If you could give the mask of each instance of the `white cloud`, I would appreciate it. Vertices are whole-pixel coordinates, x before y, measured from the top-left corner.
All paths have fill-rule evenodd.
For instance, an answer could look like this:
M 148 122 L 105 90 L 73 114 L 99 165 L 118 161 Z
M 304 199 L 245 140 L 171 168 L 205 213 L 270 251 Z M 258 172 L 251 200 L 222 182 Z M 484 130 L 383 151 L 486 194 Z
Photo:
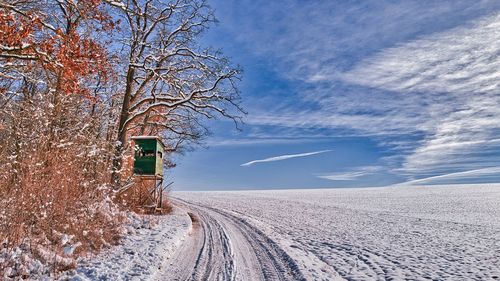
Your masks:
M 272 128 L 267 137 L 275 137 L 274 130 L 282 132 L 282 128 L 289 128 L 287 137 L 307 136 L 309 130 L 320 129 L 330 130 L 331 135 L 375 136 L 380 144 L 401 152 L 397 157 L 387 158 L 395 173 L 411 177 L 478 169 L 485 167 L 500 165 L 500 158 L 496 157 L 500 149 L 500 101 L 500 1 L 407 1 L 399 2 L 379 0 L 367 1 L 355 5 L 331 1 L 316 1 L 304 3 L 288 0 L 278 2 L 255 0 L 254 8 L 260 10 L 258 20 L 241 18 L 233 33 L 253 51 L 270 59 L 277 73 L 291 81 L 301 81 L 295 90 L 298 96 L 288 99 L 276 94 L 255 103 L 246 122 L 251 125 Z M 398 136 L 414 136 L 403 140 Z
M 452 94 L 489 93 L 493 91 L 499 92 L 500 68 L 499 50 L 500 34 L 500 13 L 478 21 L 469 26 L 456 28 L 442 32 L 391 48 L 385 50 L 374 56 L 363 61 L 352 70 L 341 76 L 345 81 L 366 86 L 379 88 L 401 93 L 416 92 L 448 93 Z
M 413 180 L 401 183 L 395 185 L 414 185 L 435 184 L 440 183 L 448 181 L 449 182 L 467 179 L 476 179 L 480 177 L 494 176 L 498 178 L 500 171 L 500 167 L 490 167 L 486 168 L 472 170 L 452 173 L 436 176 Z
M 467 26 L 439 33 L 388 49 L 362 62 L 342 77 L 348 82 L 389 91 L 402 98 L 407 96 L 424 98 L 430 98 L 432 102 L 419 110 L 427 114 L 418 119 L 422 123 L 416 127 L 426 133 L 426 138 L 405 158 L 401 168 L 396 171 L 410 174 L 432 174 L 449 168 L 460 170 L 489 166 L 500 163 L 492 152 L 500 150 L 499 136 L 500 124 L 500 81 L 500 12 Z M 401 111 L 406 112 L 407 108 L 402 107 Z
M 270 145 L 289 144 L 293 144 L 297 143 L 302 144 L 304 143 L 317 141 L 320 138 L 325 138 L 324 136 L 298 137 L 300 138 L 294 137 L 286 138 L 285 136 L 280 138 L 261 137 L 254 136 L 254 137 L 239 138 L 215 139 L 211 140 L 207 143 L 210 147 L 225 146 L 243 146 L 247 145 L 251 146 L 260 145 Z
M 319 178 L 336 181 L 348 181 L 355 180 L 361 177 L 366 175 L 366 173 L 364 172 L 348 172 L 346 173 L 334 173 L 329 175 L 325 175 L 317 176 Z
M 284 76 L 291 79 L 314 83 L 323 81 L 330 82 L 341 71 L 350 66 L 355 58 L 365 56 L 378 49 L 412 38 L 417 34 L 427 33 L 456 26 L 456 19 L 468 20 L 491 11 L 499 7 L 497 0 L 406 1 L 368 0 L 355 3 L 344 1 L 305 1 L 287 0 L 277 1 L 255 0 L 241 0 L 233 4 L 224 0 L 218 8 L 222 22 L 232 22 L 226 28 L 238 40 L 245 43 L 252 52 L 276 59 L 275 68 Z
M 384 169 L 380 166 L 365 166 L 363 167 L 359 167 L 351 171 L 345 172 L 329 173 L 327 174 L 317 175 L 318 179 L 319 178 L 336 181 L 353 181 L 365 176 L 374 174 Z
M 295 158 L 302 157 L 310 156 L 324 153 L 332 151 L 330 150 L 321 150 L 323 151 L 318 151 L 305 153 L 295 154 L 277 156 L 263 159 L 255 160 L 239 165 L 242 166 L 249 166 L 257 163 L 261 163 L 279 161 Z

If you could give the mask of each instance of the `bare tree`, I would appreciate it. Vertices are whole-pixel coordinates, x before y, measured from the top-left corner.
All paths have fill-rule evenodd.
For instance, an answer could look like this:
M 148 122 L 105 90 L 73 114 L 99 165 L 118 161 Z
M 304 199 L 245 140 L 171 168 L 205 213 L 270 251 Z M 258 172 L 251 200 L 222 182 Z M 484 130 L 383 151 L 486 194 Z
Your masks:
M 237 123 L 242 118 L 238 115 L 243 112 L 239 104 L 239 93 L 235 83 L 239 79 L 240 69 L 231 66 L 229 62 L 220 52 L 201 48 L 197 42 L 201 34 L 216 21 L 211 8 L 205 0 L 104 0 L 118 11 L 123 21 L 121 28 L 125 37 L 120 39 L 123 58 L 125 62 L 122 80 L 123 102 L 118 124 L 116 152 L 113 179 L 115 183 L 119 181 L 122 162 L 122 153 L 126 147 L 127 137 L 130 133 L 151 134 L 161 134 L 171 150 L 176 150 L 185 142 L 198 141 L 206 131 L 201 120 L 205 118 L 211 119 L 220 116 L 231 119 Z

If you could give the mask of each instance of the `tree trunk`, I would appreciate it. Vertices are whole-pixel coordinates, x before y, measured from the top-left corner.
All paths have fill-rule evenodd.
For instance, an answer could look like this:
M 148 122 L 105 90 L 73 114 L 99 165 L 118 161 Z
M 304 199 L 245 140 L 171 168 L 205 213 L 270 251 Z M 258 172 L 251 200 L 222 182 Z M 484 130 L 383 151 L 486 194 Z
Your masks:
M 120 183 L 121 179 L 121 171 L 123 160 L 123 153 L 127 140 L 127 131 L 125 123 L 129 117 L 129 111 L 130 103 L 132 96 L 132 90 L 133 80 L 135 73 L 134 69 L 130 66 L 129 66 L 126 79 L 126 84 L 125 93 L 123 98 L 123 102 L 121 111 L 120 116 L 118 129 L 117 142 L 115 146 L 115 155 L 113 161 L 112 178 L 112 182 L 117 188 Z

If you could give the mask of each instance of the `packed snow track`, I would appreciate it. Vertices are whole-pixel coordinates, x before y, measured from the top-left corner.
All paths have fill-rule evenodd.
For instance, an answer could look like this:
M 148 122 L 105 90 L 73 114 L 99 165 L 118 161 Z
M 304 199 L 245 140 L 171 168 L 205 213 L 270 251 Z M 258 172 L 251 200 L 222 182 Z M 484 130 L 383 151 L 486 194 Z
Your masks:
M 156 276 L 155 280 L 297 280 L 305 280 L 294 261 L 272 240 L 259 230 L 252 226 L 244 220 L 223 211 L 206 206 L 197 205 L 175 198 L 175 204 L 184 208 L 188 211 L 193 223 L 193 230 L 178 250 L 170 259 L 170 263 L 163 268 Z

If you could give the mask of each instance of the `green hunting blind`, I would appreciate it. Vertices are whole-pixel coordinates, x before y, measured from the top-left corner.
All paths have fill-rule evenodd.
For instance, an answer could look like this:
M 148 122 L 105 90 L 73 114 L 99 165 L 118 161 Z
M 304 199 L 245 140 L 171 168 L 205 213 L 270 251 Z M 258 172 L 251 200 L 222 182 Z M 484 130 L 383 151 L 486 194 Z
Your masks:
M 138 189 L 143 190 L 142 187 L 146 188 L 139 197 L 139 204 L 151 210 L 157 211 L 162 209 L 162 201 L 163 191 L 166 187 L 163 186 L 163 167 L 164 145 L 159 137 L 155 136 L 134 136 L 130 138 L 134 141 L 134 154 L 133 173 L 139 186 L 143 186 Z
M 161 141 L 159 137 L 153 136 L 135 136 L 130 139 L 133 139 L 135 143 L 134 150 L 134 162 L 133 171 L 135 175 L 144 176 L 163 177 L 163 163 L 164 145 Z

